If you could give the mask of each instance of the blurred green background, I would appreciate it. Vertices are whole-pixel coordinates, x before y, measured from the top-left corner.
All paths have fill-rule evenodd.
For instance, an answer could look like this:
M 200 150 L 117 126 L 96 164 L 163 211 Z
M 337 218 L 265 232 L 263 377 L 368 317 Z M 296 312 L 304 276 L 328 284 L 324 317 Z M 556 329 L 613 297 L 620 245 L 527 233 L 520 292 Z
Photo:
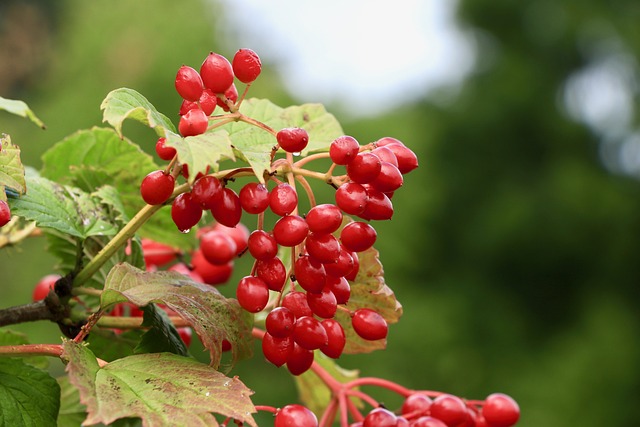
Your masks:
M 420 165 L 393 199 L 396 212 L 393 220 L 376 225 L 387 282 L 404 306 L 404 318 L 391 328 L 387 351 L 341 358 L 342 366 L 360 369 L 363 375 L 385 377 L 412 388 L 440 390 L 471 398 L 481 398 L 495 391 L 509 393 L 521 403 L 521 427 L 637 426 L 638 414 L 633 404 L 640 396 L 640 261 L 640 160 L 639 107 L 640 3 L 633 0 L 534 1 L 468 0 L 456 4 L 456 18 L 477 50 L 474 68 L 460 86 L 430 93 L 379 116 L 358 118 L 337 104 L 328 108 L 339 118 L 346 133 L 365 143 L 387 135 L 400 139 L 419 155 Z M 25 100 L 47 125 L 46 132 L 5 113 L 0 113 L 0 129 L 23 149 L 23 162 L 39 168 L 41 154 L 51 145 L 78 129 L 101 125 L 100 102 L 110 90 L 125 86 L 141 91 L 159 110 L 171 115 L 181 102 L 172 85 L 176 70 L 183 64 L 197 66 L 210 50 L 230 56 L 242 45 L 232 36 L 244 28 L 230 28 L 225 1 L 118 0 L 109 2 L 3 0 L 0 4 L 0 96 Z M 33 285 L 56 265 L 40 239 L 33 239 L 0 252 L 0 307 L 28 302 Z M 242 363 L 234 370 L 255 392 L 256 404 L 282 405 L 295 399 L 295 386 L 286 373 L 257 360 Z M 265 70 L 251 90 L 251 96 L 266 97 L 280 105 L 315 101 L 289 94 L 275 68 L 278 55 L 260 52 Z M 34 342 L 56 342 L 59 332 L 54 325 L 34 324 L 12 328 L 27 332 Z M 153 154 L 154 133 L 140 126 L 126 124 L 125 133 Z M 395 22 L 380 31 L 402 31 L 402 23 Z M 366 19 L 366 9 L 352 19 Z

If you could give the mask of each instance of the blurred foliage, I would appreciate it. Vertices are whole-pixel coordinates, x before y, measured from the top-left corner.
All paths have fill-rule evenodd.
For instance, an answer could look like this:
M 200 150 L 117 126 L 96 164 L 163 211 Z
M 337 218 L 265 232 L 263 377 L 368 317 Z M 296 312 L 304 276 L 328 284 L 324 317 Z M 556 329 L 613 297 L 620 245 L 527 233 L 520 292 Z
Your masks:
M 640 48 L 640 7 L 634 0 L 565 2 L 543 0 L 522 2 L 462 1 L 458 18 L 478 47 L 477 69 L 455 93 L 435 94 L 414 105 L 374 118 L 343 122 L 344 130 L 366 143 L 384 136 L 397 136 L 418 153 L 421 164 L 394 198 L 395 219 L 377 225 L 381 256 L 389 286 L 394 289 L 406 312 L 400 322 L 391 328 L 388 351 L 342 358 L 341 364 L 415 388 L 430 388 L 477 399 L 497 390 L 512 394 L 522 406 L 521 427 L 630 426 L 638 419 L 630 402 L 640 395 L 640 319 L 638 315 L 640 272 L 636 259 L 640 251 L 640 186 L 634 177 L 609 172 L 603 163 L 604 132 L 571 116 L 565 103 L 566 87 L 571 78 L 598 60 L 602 46 L 621 45 L 636 65 Z M 225 40 L 215 27 L 224 24 L 222 2 L 114 1 L 107 7 L 97 3 L 68 0 L 55 3 L 4 1 L 0 6 L 0 17 L 12 17 L 19 7 L 38 31 L 30 32 L 31 45 L 28 70 L 14 70 L 13 84 L 2 86 L 3 96 L 24 99 L 49 127 L 46 132 L 1 114 L 0 129 L 23 147 L 25 162 L 38 167 L 39 156 L 50 145 L 78 129 L 100 124 L 99 103 L 110 89 L 123 86 L 135 88 L 165 113 L 177 110 L 179 99 L 173 88 L 174 71 L 182 64 L 197 65 L 211 49 L 231 55 L 233 40 Z M 3 306 L 26 301 L 36 280 L 51 270 L 54 262 L 37 238 L 1 254 L 2 284 L 0 298 Z M 294 399 L 295 387 L 283 372 L 257 359 L 241 363 L 236 371 L 256 393 L 256 403 L 280 405 Z M 283 106 L 292 101 L 266 63 L 266 71 L 252 89 L 252 96 L 266 97 Z M 149 139 L 147 150 L 152 153 L 153 133 L 132 124 L 124 133 L 141 143 Z M 0 54 L 17 27 L 7 18 L 0 20 Z M 51 341 L 51 326 L 22 325 L 20 330 L 36 331 L 34 341 Z M 637 128 L 638 104 L 636 87 L 631 126 Z M 392 406 L 394 397 L 384 395 L 382 399 Z

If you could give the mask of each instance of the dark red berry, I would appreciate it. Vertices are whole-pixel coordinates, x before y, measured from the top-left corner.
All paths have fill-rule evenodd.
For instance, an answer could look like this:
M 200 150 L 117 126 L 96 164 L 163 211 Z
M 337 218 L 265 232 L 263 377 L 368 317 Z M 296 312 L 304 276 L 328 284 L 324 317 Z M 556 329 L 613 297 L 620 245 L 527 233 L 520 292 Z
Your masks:
M 302 347 L 309 350 L 315 350 L 328 343 L 328 339 L 326 331 L 319 321 L 313 317 L 309 316 L 302 316 L 304 317 L 297 318 L 293 332 L 293 337 L 295 342 Z
M 337 304 L 347 304 L 350 298 L 351 290 L 350 285 L 346 278 L 340 277 L 327 276 L 326 285 L 331 291 L 334 294 Z
M 222 96 L 217 96 L 217 103 L 224 111 L 229 112 L 230 110 L 228 103 L 234 104 L 238 99 L 238 92 L 234 83 L 224 92 L 224 97 L 226 100 L 221 97 Z
M 237 247 L 235 241 L 228 235 L 220 231 L 216 231 L 212 230 L 204 234 L 200 238 L 200 248 L 207 261 L 216 265 L 222 265 L 226 264 L 236 256 Z
M 183 232 L 187 232 L 189 230 L 199 222 L 202 216 L 203 211 L 200 204 L 192 200 L 190 192 L 179 194 L 172 203 L 171 214 L 172 218 L 178 229 Z
M 386 321 L 380 314 L 373 310 L 365 308 L 363 308 L 355 311 L 355 312 L 352 318 L 352 325 L 356 333 L 363 339 L 373 341 L 386 338 L 388 331 L 388 326 Z
M 423 416 L 412 421 L 411 427 L 449 427 L 445 423 L 436 418 L 429 416 Z
M 241 207 L 249 214 L 258 214 L 264 212 L 269 205 L 269 192 L 265 185 L 257 182 L 250 182 L 243 186 L 239 193 Z
M 278 248 L 277 243 L 273 236 L 269 233 L 263 230 L 254 230 L 250 235 L 248 239 L 248 247 L 249 251 L 254 258 L 258 260 L 267 260 L 273 258 L 277 255 Z
M 319 350 L 327 356 L 336 359 L 340 357 L 346 344 L 346 338 L 344 330 L 340 323 L 333 319 L 325 319 L 320 322 L 326 331 L 328 339 L 327 345 L 321 346 Z
M 310 308 L 307 301 L 306 293 L 298 291 L 288 292 L 283 298 L 282 301 L 282 306 L 287 308 L 298 318 L 305 316 L 313 316 L 313 313 Z
M 337 238 L 331 234 L 319 233 L 311 232 L 307 237 L 305 247 L 309 255 L 324 264 L 336 262 L 340 254 L 340 244 Z
M 215 220 L 221 224 L 230 227 L 234 227 L 240 222 L 242 214 L 242 210 L 239 197 L 235 191 L 228 187 L 222 189 L 221 197 L 215 202 L 213 204 L 211 208 L 211 212 Z
M 281 338 L 286 337 L 292 334 L 296 321 L 295 315 L 287 308 L 281 306 L 273 309 L 267 316 L 265 320 L 265 326 L 268 333 L 275 337 Z
M 287 362 L 287 368 L 292 375 L 296 376 L 300 375 L 305 372 L 310 368 L 313 363 L 314 359 L 314 351 L 306 349 L 294 342 L 294 347 L 291 353 Z
M 167 201 L 173 192 L 175 184 L 175 180 L 172 175 L 166 174 L 161 170 L 157 170 L 146 175 L 141 184 L 140 190 L 143 200 L 150 205 L 158 205 Z
M 297 193 L 293 187 L 287 183 L 279 184 L 271 190 L 269 198 L 269 205 L 272 211 L 277 215 L 282 216 L 290 214 L 296 208 L 298 201 Z
M 166 141 L 166 138 L 162 137 L 157 140 L 155 147 L 155 150 L 157 154 L 162 160 L 169 161 L 173 159 L 177 152 L 174 147 L 170 147 L 165 145 Z
M 432 399 L 424 394 L 419 393 L 415 393 L 406 397 L 402 405 L 401 409 L 401 413 L 404 415 L 412 414 L 415 416 L 427 415 L 430 407 L 432 403 Z
M 173 247 L 147 238 L 142 238 L 141 242 L 144 260 L 147 268 L 154 266 L 162 266 L 175 260 L 180 251 Z
M 418 159 L 414 152 L 407 147 L 400 141 L 394 138 L 385 137 L 377 141 L 376 145 L 385 147 L 391 150 L 396 156 L 398 164 L 398 168 L 403 175 L 410 172 L 418 167 Z
M 329 152 L 331 160 L 338 165 L 345 165 L 355 158 L 359 151 L 360 146 L 357 140 L 350 136 L 341 136 L 330 143 L 330 150 Z
M 362 184 L 373 181 L 378 175 L 381 169 L 381 161 L 376 155 L 370 152 L 361 152 L 352 160 L 346 165 L 347 174 L 352 181 Z
M 392 218 L 394 212 L 393 205 L 390 198 L 384 193 L 374 188 L 370 187 L 370 184 L 364 184 L 367 191 L 367 202 L 365 206 L 365 210 L 357 216 L 367 220 L 387 220 Z
M 294 342 L 292 337 L 288 336 L 279 338 L 273 336 L 268 332 L 263 336 L 262 343 L 262 348 L 263 354 L 267 360 L 276 366 L 279 367 L 285 364 L 289 359 L 294 348 Z
M 377 234 L 374 228 L 370 224 L 358 221 L 354 221 L 346 225 L 341 231 L 340 238 L 342 245 L 346 250 L 354 252 L 361 252 L 366 250 L 373 246 L 377 238 Z
M 209 175 L 205 175 L 197 179 L 194 183 L 191 191 L 193 200 L 201 205 L 205 209 L 211 209 L 218 203 L 222 196 L 223 190 L 221 183 L 217 178 Z
M 184 100 L 181 105 L 179 111 L 179 115 L 181 116 L 185 114 L 190 110 L 195 109 L 201 109 L 208 117 L 212 114 L 217 104 L 217 96 L 209 89 L 204 89 L 200 97 L 199 102 Z
M 183 65 L 178 70 L 175 81 L 175 87 L 180 96 L 186 100 L 195 102 L 199 100 L 203 90 L 203 83 L 200 75 L 196 70 L 189 66 Z
M 259 312 L 265 308 L 269 298 L 269 288 L 260 278 L 252 276 L 244 276 L 239 282 L 236 291 L 236 297 L 241 307 L 250 312 L 255 313 Z
M 235 77 L 242 82 L 246 84 L 255 81 L 261 72 L 262 65 L 259 57 L 253 50 L 244 48 L 245 49 L 239 49 L 234 56 L 232 62 L 232 67 Z
M 11 219 L 11 212 L 9 207 L 6 201 L 2 200 L 0 200 L 0 227 L 1 227 L 7 224 Z
M 317 427 L 318 423 L 317 418 L 314 413 L 304 406 L 297 404 L 290 404 L 282 408 L 276 413 L 274 427 Z
M 320 204 L 310 209 L 305 218 L 308 224 L 310 231 L 318 233 L 334 233 L 340 226 L 342 224 L 343 216 L 341 209 L 337 206 L 333 204 Z
M 305 129 L 297 127 L 293 127 L 289 128 L 284 128 L 277 132 L 276 139 L 280 147 L 285 151 L 291 153 L 300 153 L 307 145 L 309 141 L 309 137 L 307 132 Z
M 335 197 L 336 203 L 339 208 L 346 213 L 352 215 L 359 215 L 363 213 L 366 207 L 368 197 L 366 188 L 360 184 L 353 182 L 348 182 L 343 184 L 336 190 Z
M 61 275 L 51 274 L 45 276 L 40 279 L 34 288 L 32 294 L 32 301 L 35 302 L 42 300 L 44 300 L 49 293 L 54 287 L 57 280 L 61 278 Z
M 184 343 L 186 347 L 189 347 L 191 343 L 192 339 L 192 329 L 189 327 L 181 327 L 176 329 L 180 337 Z
M 371 151 L 379 157 L 381 161 L 390 163 L 397 167 L 398 163 L 396 156 L 390 148 L 383 146 L 379 146 Z
M 338 278 L 343 277 L 347 275 L 353 270 L 355 263 L 351 252 L 348 251 L 341 247 L 340 253 L 335 263 L 328 263 L 324 265 L 325 270 L 328 276 L 332 276 Z
M 329 319 L 335 316 L 337 309 L 337 301 L 336 297 L 330 288 L 325 287 L 320 293 L 315 293 L 307 292 L 307 300 L 310 308 L 317 317 L 324 319 Z
M 379 191 L 386 193 L 392 192 L 400 188 L 403 184 L 403 176 L 398 168 L 389 162 L 382 161 L 380 172 L 370 184 Z
M 355 281 L 356 278 L 359 271 L 359 258 L 357 253 L 355 252 L 351 252 L 350 255 L 351 255 L 354 262 L 354 265 L 351 271 L 344 276 L 347 280 L 351 281 Z
M 440 420 L 450 427 L 454 427 L 466 420 L 466 405 L 459 397 L 448 394 L 443 394 L 434 399 L 430 407 L 430 415 Z
M 485 400 L 481 413 L 488 424 L 492 427 L 509 427 L 515 425 L 520 416 L 520 411 L 519 406 L 515 400 L 506 394 L 499 393 L 495 393 L 488 396 Z
M 302 243 L 307 236 L 308 235 L 309 227 L 305 219 L 297 215 L 286 215 L 286 216 L 279 218 L 275 224 L 272 231 L 275 239 L 278 244 L 287 247 L 292 247 Z
M 190 110 L 180 118 L 179 124 L 178 128 L 181 135 L 185 137 L 198 135 L 202 134 L 206 131 L 208 124 L 208 119 L 203 110 L 197 109 Z
M 234 77 L 231 63 L 222 55 L 211 52 L 203 62 L 200 69 L 200 73 L 204 86 L 216 94 L 223 93 L 232 85 Z
M 278 292 L 282 291 L 282 289 L 286 281 L 286 269 L 282 261 L 276 256 L 266 260 L 258 260 L 256 264 L 256 275 L 264 281 L 268 285 L 269 289 Z
M 316 293 L 321 292 L 325 285 L 326 279 L 326 273 L 322 264 L 318 261 L 308 256 L 300 256 L 294 265 L 294 274 L 297 282 L 303 289 L 309 292 L 314 292 Z

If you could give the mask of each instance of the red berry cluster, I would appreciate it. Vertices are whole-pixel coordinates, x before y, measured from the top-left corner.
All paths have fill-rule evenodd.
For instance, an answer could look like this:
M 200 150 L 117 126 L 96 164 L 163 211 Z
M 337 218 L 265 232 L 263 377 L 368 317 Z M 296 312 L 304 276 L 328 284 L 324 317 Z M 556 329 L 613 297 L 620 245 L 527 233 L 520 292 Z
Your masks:
M 0 227 L 2 227 L 8 223 L 11 219 L 11 212 L 9 207 L 6 201 L 2 200 L 0 200 Z
M 518 405 L 510 396 L 500 393 L 491 394 L 483 401 L 466 401 L 456 396 L 448 394 L 440 394 L 433 399 L 424 393 L 416 392 L 406 397 L 398 414 L 383 407 L 378 407 L 370 411 L 365 417 L 363 421 L 351 424 L 350 427 L 491 427 L 510 427 L 516 424 L 520 416 L 520 410 Z

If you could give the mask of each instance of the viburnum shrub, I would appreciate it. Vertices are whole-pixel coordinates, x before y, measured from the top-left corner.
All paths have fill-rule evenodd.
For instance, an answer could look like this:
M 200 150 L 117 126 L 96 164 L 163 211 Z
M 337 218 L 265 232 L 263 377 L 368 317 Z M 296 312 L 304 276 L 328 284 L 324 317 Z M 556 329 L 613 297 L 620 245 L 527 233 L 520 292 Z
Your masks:
M 408 173 L 419 165 L 415 153 L 401 141 L 387 136 L 365 144 L 344 133 L 336 119 L 317 103 L 281 108 L 264 99 L 246 98 L 247 90 L 261 72 L 261 61 L 255 52 L 241 48 L 231 62 L 219 53 L 208 53 L 200 67 L 180 66 L 173 84 L 183 100 L 176 108 L 180 115 L 178 127 L 139 93 L 126 87 L 110 92 L 100 106 L 107 126 L 81 130 L 52 146 L 43 156 L 40 171 L 22 165 L 19 148 L 4 134 L 0 153 L 0 221 L 3 245 L 15 245 L 32 235 L 46 235 L 50 252 L 58 258 L 58 267 L 34 286 L 33 303 L 0 309 L 0 326 L 40 320 L 55 322 L 65 337 L 59 342 L 28 344 L 27 337 L 5 328 L 0 331 L 0 413 L 5 425 L 67 426 L 105 424 L 156 426 L 257 425 L 253 415 L 260 410 L 272 413 L 275 427 L 352 426 L 510 427 L 519 420 L 519 405 L 506 394 L 492 393 L 484 400 L 468 400 L 443 392 L 411 389 L 382 378 L 357 376 L 339 368 L 336 361 L 345 355 L 384 349 L 390 325 L 398 321 L 403 310 L 385 280 L 377 249 L 376 221 L 390 219 L 394 212 L 392 200 Z M 251 379 L 228 375 L 235 364 L 252 356 L 253 340 L 261 340 L 262 357 L 295 378 L 300 388 L 325 388 L 324 392 L 301 394 L 301 400 L 279 408 L 259 404 L 261 397 L 250 390 Z M 144 141 L 145 151 L 121 133 L 125 119 L 141 122 L 156 132 L 158 141 Z M 405 401 L 399 408 L 385 408 L 375 397 L 376 388 L 395 392 Z M 24 103 L 0 98 L 0 108 L 40 121 Z M 65 376 L 52 379 L 42 356 L 55 356 L 65 364 Z M 192 339 L 199 339 L 210 361 L 205 364 L 188 354 Z M 253 260 L 238 282 L 229 283 L 239 256 Z M 315 188 L 329 185 L 336 196 L 317 201 Z M 328 169 L 313 168 L 322 158 L 329 161 Z M 228 287 L 235 298 L 221 294 L 218 286 Z M 239 97 L 236 82 L 246 84 Z

